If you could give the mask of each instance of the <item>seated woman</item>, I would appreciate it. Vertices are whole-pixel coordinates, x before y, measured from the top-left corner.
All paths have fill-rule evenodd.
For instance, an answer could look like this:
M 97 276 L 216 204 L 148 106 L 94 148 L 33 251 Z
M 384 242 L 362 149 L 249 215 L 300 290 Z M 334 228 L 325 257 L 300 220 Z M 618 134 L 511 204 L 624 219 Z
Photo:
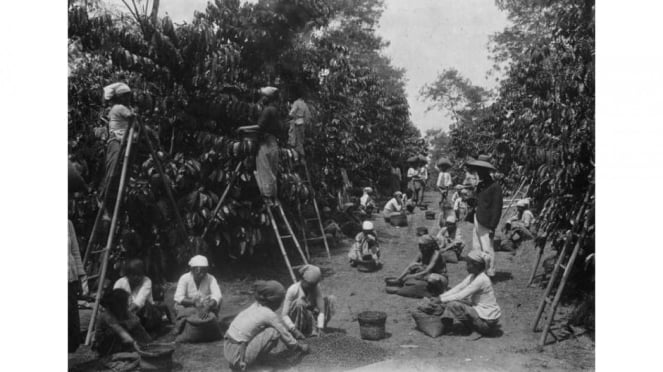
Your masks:
M 370 216 L 375 208 L 375 204 L 373 200 L 371 194 L 372 196 L 373 191 L 371 187 L 365 187 L 363 190 L 363 194 L 360 199 L 360 209 L 364 212 Z
M 158 329 L 162 323 L 162 319 L 164 315 L 170 320 L 170 314 L 163 304 L 155 304 L 152 293 L 152 282 L 144 273 L 144 265 L 142 260 L 138 259 L 129 260 L 125 271 L 126 275 L 115 282 L 113 289 L 122 289 L 129 293 L 129 310 L 137 315 L 141 321 L 141 323 L 146 330 L 151 331 Z
M 307 264 L 299 268 L 298 273 L 302 279 L 288 288 L 283 306 L 282 313 L 284 322 L 292 334 L 299 338 L 311 336 L 318 336 L 326 327 L 334 312 L 335 296 L 323 296 L 319 283 L 322 277 L 321 270 L 316 266 Z
M 438 245 L 434 238 L 427 234 L 418 238 L 419 253 L 414 261 L 408 265 L 398 279 L 404 286 L 394 293 L 405 297 L 420 298 L 438 295 L 446 290 L 448 282 L 445 258 L 440 253 Z
M 140 349 L 140 344 L 148 343 L 152 341 L 151 337 L 141 325 L 139 319 L 133 312 L 129 311 L 129 293 L 122 289 L 113 289 L 110 293 L 106 294 L 100 302 L 102 306 L 99 311 L 96 325 L 94 341 L 92 348 L 101 356 L 105 356 L 119 352 L 136 351 Z
M 506 222 L 503 229 L 503 234 L 501 246 L 505 250 L 511 251 L 517 249 L 520 244 L 524 241 L 533 239 L 535 235 L 534 231 L 532 231 L 534 227 L 534 215 L 528 208 L 528 201 L 525 199 L 521 199 L 516 203 L 517 214 Z
M 255 302 L 237 315 L 231 323 L 226 333 L 224 343 L 224 355 L 232 371 L 243 371 L 257 360 L 267 356 L 278 356 L 289 350 L 294 350 L 306 353 L 310 350 L 307 344 L 298 342 L 286 328 L 281 319 L 275 312 L 283 303 L 285 296 L 285 289 L 281 284 L 275 281 L 257 281 L 254 286 Z
M 380 257 L 380 251 L 379 246 L 372 221 L 364 221 L 362 224 L 362 231 L 356 235 L 354 243 L 348 254 L 351 266 L 356 266 L 358 261 L 373 261 L 377 266 L 381 266 Z
M 215 277 L 207 273 L 208 269 L 208 262 L 207 258 L 201 255 L 196 255 L 189 262 L 190 272 L 180 276 L 174 296 L 176 319 L 175 334 L 182 333 L 187 317 L 198 314 L 201 319 L 205 319 L 211 315 L 217 315 L 220 309 L 222 297 L 221 291 Z
M 489 266 L 490 256 L 484 252 L 473 250 L 468 255 L 466 259 L 468 275 L 463 281 L 439 297 L 445 309 L 441 317 L 445 331 L 450 330 L 454 320 L 458 321 L 470 330 L 474 330 L 483 335 L 488 335 L 497 329 L 501 311 L 497 303 L 490 278 L 486 275 L 485 270 Z
M 403 201 L 402 197 L 403 195 L 401 191 L 396 191 L 393 196 L 393 198 L 388 201 L 383 210 L 383 214 L 386 219 L 392 217 L 390 216 L 399 215 L 403 213 Z

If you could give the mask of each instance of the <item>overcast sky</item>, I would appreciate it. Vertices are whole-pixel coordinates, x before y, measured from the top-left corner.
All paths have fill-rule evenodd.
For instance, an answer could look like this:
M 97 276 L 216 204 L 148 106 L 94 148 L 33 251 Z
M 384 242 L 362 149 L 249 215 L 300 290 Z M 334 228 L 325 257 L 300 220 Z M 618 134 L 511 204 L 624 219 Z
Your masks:
M 490 35 L 503 29 L 507 24 L 506 15 L 498 10 L 493 0 L 385 0 L 386 8 L 381 18 L 378 34 L 391 43 L 384 53 L 391 58 L 395 66 L 405 68 L 407 81 L 406 89 L 410 106 L 413 123 L 424 133 L 426 129 L 435 128 L 447 129 L 451 121 L 443 112 L 436 111 L 425 112 L 428 105 L 419 98 L 419 91 L 424 84 L 434 81 L 438 73 L 447 68 L 454 67 L 475 84 L 489 89 L 497 86 L 494 78 L 487 79 L 486 75 L 492 65 L 488 55 L 487 45 Z M 194 10 L 203 10 L 209 0 L 161 0 L 160 15 L 168 14 L 175 22 L 191 19 Z M 111 0 L 111 2 L 122 5 L 121 0 Z

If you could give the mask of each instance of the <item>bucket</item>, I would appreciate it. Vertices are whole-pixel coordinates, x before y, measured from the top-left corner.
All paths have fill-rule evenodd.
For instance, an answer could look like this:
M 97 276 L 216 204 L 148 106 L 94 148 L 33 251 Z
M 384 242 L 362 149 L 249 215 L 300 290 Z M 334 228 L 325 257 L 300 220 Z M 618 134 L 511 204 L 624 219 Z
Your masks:
M 418 208 L 422 211 L 426 211 L 427 209 L 427 204 L 420 204 L 419 206 L 418 204 Z
M 398 214 L 400 215 L 394 215 L 390 217 L 390 223 L 394 226 L 398 226 L 403 227 L 408 226 L 407 220 L 407 216 L 403 214 Z
M 151 344 L 142 348 L 137 352 L 140 356 L 140 368 L 144 371 L 171 371 L 173 367 L 172 356 L 175 350 L 174 345 L 162 344 Z
M 417 328 L 425 334 L 429 336 L 434 338 L 438 337 L 442 334 L 444 329 L 443 324 L 439 316 L 431 315 L 418 311 L 411 314 L 415 321 Z
M 435 212 L 433 211 L 426 211 L 425 214 L 425 218 L 428 220 L 435 220 Z
M 379 311 L 365 311 L 358 314 L 358 320 L 360 328 L 360 335 L 362 339 L 369 340 L 379 340 L 385 338 L 385 327 L 387 315 L 386 313 Z

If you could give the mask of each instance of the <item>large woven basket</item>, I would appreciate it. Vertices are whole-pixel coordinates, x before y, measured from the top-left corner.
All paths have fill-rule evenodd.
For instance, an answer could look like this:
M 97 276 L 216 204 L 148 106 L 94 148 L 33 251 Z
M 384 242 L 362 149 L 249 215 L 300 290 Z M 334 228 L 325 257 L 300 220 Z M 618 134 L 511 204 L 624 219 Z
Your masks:
M 358 320 L 360 328 L 360 335 L 362 339 L 371 340 L 379 340 L 384 338 L 386 333 L 385 328 L 387 315 L 385 312 L 377 311 L 365 311 L 358 314 Z
M 425 218 L 428 220 L 435 220 L 435 212 L 433 211 L 426 211 L 425 214 Z
M 390 217 L 390 223 L 394 226 L 398 226 L 403 227 L 408 226 L 407 220 L 407 216 L 403 214 L 398 214 L 400 215 L 394 215 Z
M 172 356 L 175 350 L 174 345 L 160 344 L 151 344 L 140 349 L 138 353 L 140 356 L 140 367 L 142 371 L 171 371 L 173 367 Z
M 192 343 L 209 342 L 221 340 L 222 336 L 218 321 L 216 316 L 212 315 L 205 319 L 201 319 L 196 315 L 188 317 L 183 331 L 177 338 L 176 342 L 187 342 Z
M 443 325 L 439 316 L 431 315 L 419 311 L 411 313 L 413 318 L 414 318 L 417 328 L 425 334 L 429 336 L 434 338 L 438 337 L 442 334 L 444 330 Z

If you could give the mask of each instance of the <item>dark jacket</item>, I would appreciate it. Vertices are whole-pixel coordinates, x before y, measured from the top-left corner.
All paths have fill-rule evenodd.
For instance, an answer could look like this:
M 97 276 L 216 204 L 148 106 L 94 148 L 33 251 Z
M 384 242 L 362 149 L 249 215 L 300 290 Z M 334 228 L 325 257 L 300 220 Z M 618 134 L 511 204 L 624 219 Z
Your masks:
M 477 201 L 476 212 L 476 219 L 481 225 L 492 230 L 496 229 L 501 217 L 503 202 L 502 197 L 502 193 L 500 185 L 492 180 L 481 182 L 477 187 L 477 193 L 476 197 Z

